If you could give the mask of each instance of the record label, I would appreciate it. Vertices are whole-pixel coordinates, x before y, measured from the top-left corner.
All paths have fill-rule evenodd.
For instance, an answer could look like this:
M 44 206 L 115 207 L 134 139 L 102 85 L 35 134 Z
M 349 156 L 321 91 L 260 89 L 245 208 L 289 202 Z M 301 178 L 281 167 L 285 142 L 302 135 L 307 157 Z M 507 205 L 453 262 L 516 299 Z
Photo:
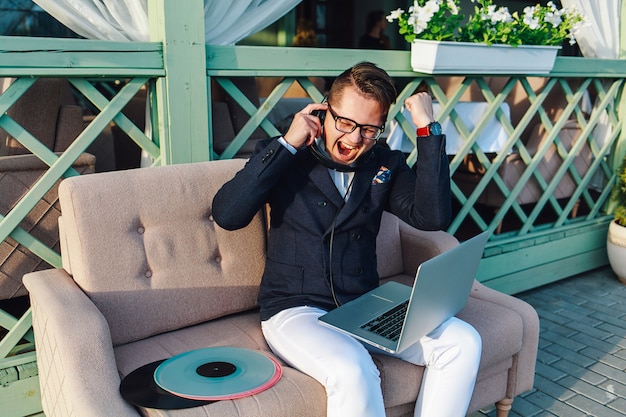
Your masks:
M 191 351 L 180 354 L 166 360 L 157 367 L 154 373 L 154 380 L 158 387 L 180 397 L 193 400 L 205 400 L 209 401 L 240 398 L 258 393 L 272 386 L 280 379 L 282 372 L 280 365 L 273 359 L 259 352 L 242 348 L 228 347 L 210 347 Z

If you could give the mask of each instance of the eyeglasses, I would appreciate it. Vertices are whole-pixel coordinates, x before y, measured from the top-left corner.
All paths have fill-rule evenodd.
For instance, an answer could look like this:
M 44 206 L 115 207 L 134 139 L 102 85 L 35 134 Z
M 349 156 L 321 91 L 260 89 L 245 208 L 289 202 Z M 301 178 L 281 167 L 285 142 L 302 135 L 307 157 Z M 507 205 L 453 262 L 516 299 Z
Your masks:
M 364 124 L 360 124 L 350 119 L 343 117 L 339 116 L 334 112 L 328 103 L 328 109 L 335 121 L 335 128 L 339 131 L 343 133 L 352 133 L 357 127 L 360 128 L 360 136 L 365 139 L 372 140 L 376 141 L 380 136 L 384 130 L 384 126 L 377 126 Z

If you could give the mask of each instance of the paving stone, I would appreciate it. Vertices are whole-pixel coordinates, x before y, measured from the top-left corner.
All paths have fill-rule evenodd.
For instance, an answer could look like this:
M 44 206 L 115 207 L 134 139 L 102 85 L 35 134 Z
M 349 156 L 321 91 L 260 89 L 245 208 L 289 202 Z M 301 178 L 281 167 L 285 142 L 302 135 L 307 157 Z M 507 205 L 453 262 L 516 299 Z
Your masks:
M 626 360 L 622 359 L 607 352 L 592 347 L 588 347 L 578 352 L 581 354 L 597 360 L 601 362 L 605 363 L 618 369 L 622 370 L 626 369 Z
M 597 362 L 587 367 L 597 373 L 605 376 L 610 379 L 612 379 L 626 385 L 626 373 L 623 371 L 610 366 L 601 362 Z
M 609 408 L 614 409 L 619 412 L 623 415 L 626 415 L 626 399 L 622 398 L 618 398 L 618 399 L 608 405 Z
M 619 327 L 626 328 L 626 315 L 624 314 L 617 316 L 615 314 L 611 314 L 603 312 L 596 311 L 591 314 L 591 317 L 598 320 L 603 323 L 607 323 Z
M 525 398 L 519 397 L 515 398 L 513 403 L 511 412 L 509 413 L 509 417 L 513 416 L 513 411 L 517 415 L 525 417 L 533 417 L 541 415 L 544 411 L 543 409 L 534 404 L 530 402 Z M 495 411 L 494 414 L 495 417 Z
M 563 325 L 567 324 L 567 323 L 571 322 L 571 319 L 563 316 L 557 313 L 559 312 L 552 311 L 542 308 L 534 307 L 538 314 L 542 323 L 547 320 L 548 321 Z
M 560 324 L 544 319 L 540 318 L 540 325 L 542 331 L 552 331 L 561 335 L 562 336 L 567 338 L 572 336 L 578 332 L 578 331 Z
M 591 300 L 585 304 L 587 308 L 593 309 L 596 312 L 603 313 L 610 316 L 620 317 L 624 317 L 624 314 L 626 314 L 626 306 L 604 299 L 597 300 Z
M 615 356 L 621 358 L 625 360 L 626 360 L 626 349 L 620 348 L 620 349 L 614 352 L 610 352 Z
M 621 337 L 617 336 L 612 336 L 604 340 L 608 343 L 610 343 L 616 346 L 618 346 L 624 349 L 626 349 L 626 338 Z
M 535 373 L 551 381 L 556 381 L 563 378 L 568 375 L 567 373 L 562 370 L 556 368 L 552 366 L 539 362 L 537 362 L 536 365 Z
M 587 415 L 583 412 L 542 392 L 539 391 L 526 398 L 531 403 L 547 412 L 551 413 L 557 416 L 570 417 L 583 417 Z
M 562 359 L 551 364 L 550 366 L 554 368 L 562 371 L 567 374 L 568 374 L 592 384 L 596 385 L 605 382 L 608 378 L 589 369 L 578 365 L 564 359 Z
M 578 364 L 584 367 L 590 366 L 596 362 L 595 360 L 584 355 L 578 353 L 571 350 L 555 344 L 546 347 L 545 351 L 557 357 L 566 359 L 570 361 Z
M 574 330 L 577 330 L 590 336 L 598 338 L 603 340 L 611 336 L 615 335 L 615 333 L 606 329 L 607 328 L 603 327 L 607 325 L 602 324 L 597 327 L 593 327 L 576 321 L 570 321 L 566 326 Z
M 559 313 L 561 314 L 565 312 L 569 314 L 571 319 L 576 320 L 578 316 L 583 319 L 597 311 L 588 307 L 588 299 L 585 299 L 585 302 L 581 303 L 572 303 L 565 301 L 562 302 L 561 305 L 563 308 Z
M 609 323 L 604 323 L 600 325 L 599 324 L 598 329 L 601 330 L 611 333 L 611 335 L 616 335 L 622 337 L 626 337 L 626 327 L 616 326 Z
M 604 406 L 582 395 L 577 396 L 572 398 L 567 401 L 568 404 L 584 412 L 588 415 L 602 417 L 624 417 L 623 414 L 606 406 Z
M 568 376 L 558 381 L 558 383 L 577 393 L 585 396 L 600 404 L 606 405 L 618 398 L 614 393 L 606 390 L 601 387 L 598 387 L 571 376 Z
M 545 393 L 551 397 L 559 400 L 564 401 L 576 395 L 575 391 L 569 389 L 557 382 L 553 382 L 545 378 L 540 375 L 536 374 L 535 377 L 535 381 L 534 385 L 538 392 Z M 530 398 L 534 396 L 532 395 L 525 398 L 530 402 Z
M 540 337 L 546 340 L 558 345 L 577 352 L 589 346 L 587 344 L 576 341 L 575 338 L 576 334 L 569 337 L 564 338 L 559 334 L 555 332 L 551 331 L 546 331 L 541 334 Z
M 552 354 L 546 351 L 547 347 L 543 347 L 545 348 L 540 349 L 537 354 L 537 362 L 541 362 L 547 364 L 551 364 L 560 360 L 561 359 L 558 355 L 554 354 Z
M 616 400 L 621 398 L 622 399 L 626 398 L 626 385 L 620 383 L 614 380 L 608 379 L 597 385 L 606 391 L 610 393 L 614 394 L 618 397 Z
M 624 351 L 624 347 L 619 346 L 608 338 L 605 340 L 595 338 L 583 333 L 577 333 L 573 335 L 572 334 L 571 339 L 584 345 L 588 347 L 592 347 L 610 354 L 616 354 L 620 351 Z M 624 341 L 626 345 L 626 340 L 624 340 Z

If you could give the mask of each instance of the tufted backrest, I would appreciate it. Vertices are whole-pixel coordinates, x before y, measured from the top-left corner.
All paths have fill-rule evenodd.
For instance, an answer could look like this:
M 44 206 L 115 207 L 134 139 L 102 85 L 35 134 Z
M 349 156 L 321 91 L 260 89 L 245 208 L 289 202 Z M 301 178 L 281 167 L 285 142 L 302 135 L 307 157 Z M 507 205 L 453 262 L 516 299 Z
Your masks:
M 213 197 L 219 188 L 243 166 L 244 160 L 226 160 L 103 173 L 66 179 L 60 185 L 62 254 L 64 267 L 104 315 L 109 325 L 114 346 L 255 307 L 259 284 L 265 261 L 265 238 L 263 217 L 260 212 L 246 228 L 233 232 L 222 230 L 212 221 L 211 206 Z

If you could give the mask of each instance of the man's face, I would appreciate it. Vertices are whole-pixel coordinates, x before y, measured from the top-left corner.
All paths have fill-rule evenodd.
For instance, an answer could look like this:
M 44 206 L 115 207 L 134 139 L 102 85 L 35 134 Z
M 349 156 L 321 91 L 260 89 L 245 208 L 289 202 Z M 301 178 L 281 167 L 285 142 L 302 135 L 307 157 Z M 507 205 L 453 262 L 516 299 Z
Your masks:
M 366 139 L 361 136 L 362 129 L 372 129 L 369 127 L 357 127 L 352 133 L 344 133 L 336 128 L 335 116 L 351 120 L 361 125 L 368 125 L 380 127 L 384 124 L 383 112 L 379 103 L 373 99 L 367 98 L 358 92 L 357 88 L 353 86 L 348 86 L 343 91 L 336 102 L 329 102 L 329 107 L 324 124 L 325 142 L 325 147 L 331 158 L 335 162 L 348 165 L 354 162 L 357 158 L 371 149 L 375 144 L 376 140 Z

